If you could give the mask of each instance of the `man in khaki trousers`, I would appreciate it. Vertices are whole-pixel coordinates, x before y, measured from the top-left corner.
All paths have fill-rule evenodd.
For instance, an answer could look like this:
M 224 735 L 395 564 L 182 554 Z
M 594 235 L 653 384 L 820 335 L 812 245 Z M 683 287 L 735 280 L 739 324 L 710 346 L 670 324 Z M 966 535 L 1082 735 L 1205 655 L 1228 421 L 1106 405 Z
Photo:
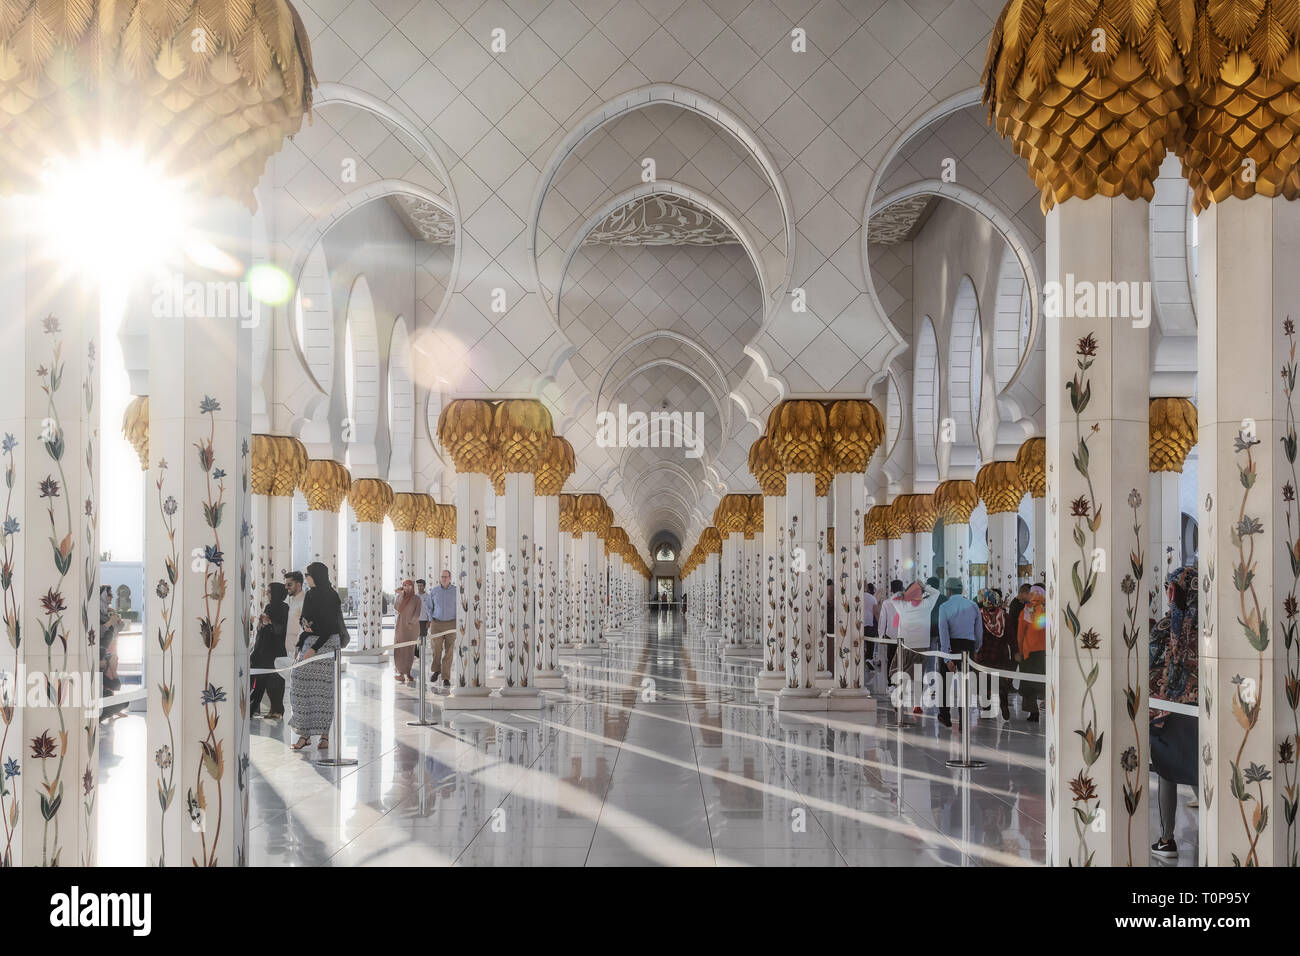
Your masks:
M 429 628 L 431 665 L 433 669 L 431 679 L 435 686 L 441 681 L 441 687 L 450 688 L 456 640 L 457 589 L 451 582 L 451 572 L 445 569 L 440 573 L 440 585 L 429 590 L 431 609 Z

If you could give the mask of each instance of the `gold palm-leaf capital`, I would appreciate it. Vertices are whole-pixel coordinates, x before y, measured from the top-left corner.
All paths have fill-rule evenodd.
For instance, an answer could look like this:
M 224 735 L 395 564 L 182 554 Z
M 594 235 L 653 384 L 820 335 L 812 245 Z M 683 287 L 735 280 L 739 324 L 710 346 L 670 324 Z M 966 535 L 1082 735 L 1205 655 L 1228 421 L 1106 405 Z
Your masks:
M 939 516 L 939 509 L 932 494 L 917 494 L 901 495 L 895 502 L 895 507 L 899 507 L 899 502 L 903 502 L 900 514 L 904 522 L 903 530 L 914 534 L 931 532 Z
M 1072 197 L 1105 196 L 1150 199 L 1166 150 L 1179 150 L 1189 94 L 1185 79 L 1193 45 L 1191 21 L 1195 0 L 1009 0 L 993 29 L 983 75 L 984 98 L 998 132 L 1012 140 L 1017 153 L 1026 159 L 1040 193 L 1043 212 Z
M 863 399 L 841 400 L 830 403 L 827 412 L 827 444 L 835 473 L 865 473 L 869 460 L 881 443 L 884 432 L 883 420 L 880 413 L 870 401 Z
M 826 410 L 821 402 L 809 400 L 786 400 L 776 406 L 769 421 L 768 436 L 786 474 L 815 473 L 827 465 L 823 454 L 827 429 Z
M 310 459 L 305 445 L 299 439 L 289 436 L 274 436 L 273 440 L 277 448 L 275 477 L 270 491 L 271 495 L 279 497 L 291 497 L 298 485 Z
M 421 495 L 410 493 L 395 493 L 388 510 L 388 515 L 393 523 L 394 530 L 398 532 L 407 532 L 414 531 L 418 525 L 421 513 Z
M 565 483 L 575 471 L 576 461 L 571 444 L 561 436 L 551 435 L 538 457 L 535 468 L 535 494 L 543 496 L 559 495 Z
M 181 178 L 189 191 L 232 198 L 253 206 L 253 191 L 270 156 L 299 129 L 311 107 L 314 78 L 307 30 L 288 0 L 137 0 L 131 3 L 85 0 L 6 0 L 0 7 L 0 162 L 0 193 L 25 192 L 39 184 L 42 163 L 50 157 L 72 157 L 102 140 L 133 146 L 162 166 L 162 174 Z
M 1151 473 L 1164 472 L 1181 473 L 1188 453 L 1197 442 L 1198 418 L 1196 406 L 1188 399 L 1177 397 L 1159 397 L 1150 399 L 1149 442 L 1149 469 Z
M 476 399 L 455 399 L 446 404 L 439 415 L 438 434 L 439 442 L 451 456 L 456 472 L 464 474 L 471 473 L 490 474 L 492 465 L 492 451 L 493 406 L 490 402 Z
M 499 402 L 494 411 L 491 433 L 491 439 L 502 473 L 533 473 L 539 456 L 552 434 L 553 426 L 550 413 L 540 401 L 529 399 L 512 399 Z
M 351 484 L 350 474 L 344 466 L 330 459 L 313 459 L 308 461 L 301 475 L 299 486 L 307 502 L 309 510 L 337 513 L 343 503 Z
M 784 496 L 786 492 L 786 479 L 780 458 L 777 454 L 769 437 L 765 435 L 755 441 L 749 452 L 748 461 L 749 470 L 759 485 L 764 495 L 775 496 Z
M 722 497 L 715 509 L 714 516 L 714 525 L 721 534 L 743 533 L 749 517 L 749 503 L 747 495 L 737 494 L 727 494 Z
M 981 468 L 976 477 L 976 489 L 984 503 L 988 514 L 996 514 L 1017 511 L 1021 501 L 1028 490 L 1016 464 L 1014 461 L 996 461 L 988 463 Z
M 149 401 L 147 396 L 135 396 L 128 404 L 123 416 L 122 431 L 123 435 L 135 450 L 140 461 L 142 470 L 147 471 L 149 463 Z M 254 485 L 257 486 L 258 476 L 254 475 Z M 256 471 L 256 460 L 251 468 Z M 254 490 L 254 493 L 267 493 Z
M 979 498 L 974 481 L 965 480 L 950 480 L 939 484 L 934 493 L 934 500 L 945 525 L 967 524 L 973 511 L 978 504 Z
M 381 479 L 371 478 L 353 480 L 348 491 L 347 498 L 359 522 L 372 523 L 381 523 L 393 504 L 394 492 L 390 485 Z
M 1016 463 L 1019 474 L 1032 498 L 1043 498 L 1046 493 L 1046 441 L 1043 436 L 1027 439 L 1018 449 Z

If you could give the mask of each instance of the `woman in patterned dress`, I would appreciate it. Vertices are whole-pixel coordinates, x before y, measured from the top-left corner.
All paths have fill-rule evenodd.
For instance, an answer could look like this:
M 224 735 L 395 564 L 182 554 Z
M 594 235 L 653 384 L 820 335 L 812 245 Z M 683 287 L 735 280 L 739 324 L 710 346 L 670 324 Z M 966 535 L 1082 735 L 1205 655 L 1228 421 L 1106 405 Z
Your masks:
M 985 588 L 979 592 L 977 602 L 980 608 L 983 631 L 983 639 L 974 659 L 979 665 L 1005 671 L 1015 670 L 1015 652 L 1014 639 L 1008 627 L 1001 590 L 994 588 Z M 1013 682 L 1011 678 L 998 677 L 1000 712 L 1004 721 L 1010 721 L 1009 696 Z
M 1178 852 L 1174 836 L 1177 806 L 1177 786 L 1182 784 L 1197 788 L 1198 716 L 1161 710 L 1158 700 L 1193 706 L 1198 703 L 1198 614 L 1199 580 L 1196 565 L 1174 569 L 1167 578 L 1169 593 L 1169 613 L 1152 627 L 1149 649 L 1150 728 L 1149 741 L 1151 766 L 1159 780 L 1156 796 L 1160 823 L 1160 837 L 1152 847 L 1153 856 L 1176 860 Z
M 291 684 L 292 725 L 301 736 L 292 749 L 300 750 L 309 745 L 311 736 L 320 735 L 318 750 L 328 749 L 328 735 L 335 716 L 335 661 L 331 659 L 305 665 L 295 670 Z M 341 620 L 341 600 L 330 582 L 328 569 L 323 563 L 314 562 L 306 568 L 306 582 L 310 588 L 305 597 L 301 614 L 302 631 L 297 646 L 298 660 L 309 660 L 317 655 L 333 651 L 336 655 L 341 650 L 339 629 Z

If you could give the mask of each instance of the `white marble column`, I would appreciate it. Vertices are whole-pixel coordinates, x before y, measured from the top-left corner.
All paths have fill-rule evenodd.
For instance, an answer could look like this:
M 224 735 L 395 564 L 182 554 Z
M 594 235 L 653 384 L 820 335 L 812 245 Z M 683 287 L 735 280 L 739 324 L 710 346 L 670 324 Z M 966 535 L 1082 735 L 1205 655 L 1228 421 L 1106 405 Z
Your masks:
M 607 554 L 607 562 L 610 587 L 607 618 L 608 624 L 606 631 L 607 638 L 616 639 L 621 637 L 623 633 L 622 606 L 624 596 L 623 589 L 623 575 L 622 556 L 616 551 L 611 550 Z
M 1096 197 L 1067 200 L 1047 214 L 1047 277 L 1050 291 L 1047 306 L 1047 424 L 1046 445 L 1048 513 L 1054 516 L 1048 534 L 1048 705 L 1044 711 L 1049 749 L 1048 790 L 1048 863 L 1054 865 L 1147 865 L 1149 858 L 1147 659 L 1147 466 L 1149 362 L 1146 320 L 1135 314 L 1095 314 L 1120 300 L 1097 293 L 1091 313 L 1086 307 L 1086 290 L 1111 288 L 1100 283 L 1149 283 L 1148 202 Z M 1015 520 L 990 506 L 990 534 L 995 522 Z
M 987 529 L 988 553 L 986 586 L 1000 589 L 1004 596 L 1014 595 L 1018 587 L 1018 528 L 1019 506 L 1026 489 L 1015 462 L 997 461 L 986 464 L 977 475 L 976 486 L 987 512 Z
M 1198 325 L 1198 469 L 1201 655 L 1199 663 L 1200 825 L 1198 863 L 1203 866 L 1295 866 L 1300 864 L 1299 772 L 1300 724 L 1300 610 L 1300 471 L 1297 467 L 1298 353 L 1296 323 L 1300 318 L 1300 204 L 1257 196 L 1214 203 L 1199 214 Z
M 1032 500 L 1032 519 L 1031 538 L 1033 544 L 1031 584 L 1041 584 L 1045 582 L 1048 557 L 1047 553 L 1046 498 L 1046 440 L 1042 437 L 1034 437 L 1024 442 L 1018 451 L 1016 460 L 1018 472 Z
M 964 594 L 971 595 L 969 542 L 970 530 L 969 522 L 971 513 L 978 502 L 978 495 L 974 482 L 963 480 L 950 480 L 940 484 L 933 495 L 943 523 L 944 549 L 943 561 L 946 577 L 957 577 L 964 583 Z
M 269 603 L 269 584 L 280 579 L 275 562 L 271 517 L 271 492 L 275 478 L 279 451 L 273 436 L 262 434 L 253 434 L 250 441 L 250 525 L 252 545 L 250 590 L 254 609 L 258 611 Z M 256 622 L 256 614 L 251 617 Z
M 1152 596 L 1151 613 L 1159 621 L 1168 611 L 1168 597 L 1164 583 L 1170 574 L 1181 562 L 1181 521 L 1180 480 L 1187 455 L 1195 443 L 1198 423 L 1196 406 L 1186 397 L 1154 397 L 1150 400 L 1149 443 L 1151 545 L 1149 553 L 1152 572 L 1148 591 Z
M 743 616 L 742 606 L 743 573 L 742 564 L 744 541 L 743 530 L 727 530 L 720 527 L 722 546 L 720 567 L 722 628 L 722 641 L 721 652 L 723 656 L 736 656 L 740 651 Z
M 706 528 L 701 537 L 705 542 L 706 553 L 703 568 L 702 592 L 703 636 L 706 641 L 722 641 L 722 608 L 721 555 L 722 547 L 721 536 L 716 528 Z
M 565 548 L 561 541 L 560 522 L 560 499 L 557 493 L 538 495 L 535 500 L 536 557 L 535 562 L 536 625 L 534 685 L 540 688 L 564 687 L 564 681 L 559 662 L 559 650 L 566 638 L 564 627 L 565 594 L 564 569 Z M 539 470 L 538 483 L 544 479 Z
M 868 708 L 869 693 L 863 683 L 865 671 L 863 603 L 866 581 L 864 572 L 862 536 L 866 493 L 864 471 L 838 472 L 833 479 L 831 491 L 834 513 L 834 552 L 831 556 L 831 574 L 835 604 L 833 662 L 834 684 L 830 692 L 830 708 L 838 710 L 859 710 Z
M 488 476 L 480 472 L 458 472 L 456 476 L 456 534 L 454 579 L 458 589 L 457 637 L 451 694 L 443 703 L 443 709 L 476 709 L 491 706 L 487 699 L 490 690 L 486 682 L 487 598 L 486 588 L 488 571 L 492 560 L 487 547 L 486 501 L 489 488 Z
M 157 631 L 164 639 L 146 642 L 150 679 L 146 732 L 151 782 L 146 810 L 148 861 L 157 866 L 245 866 L 248 829 L 248 678 L 252 599 L 245 582 L 251 560 L 249 483 L 251 424 L 251 331 L 239 316 L 155 320 L 150 328 L 151 450 L 154 497 L 148 518 L 146 574 L 160 600 Z M 249 261 L 251 224 L 245 210 L 228 201 L 212 208 L 211 239 L 239 261 Z M 334 502 L 335 512 L 347 487 L 341 487 Z
M 342 465 L 327 459 L 314 459 L 309 461 L 300 480 L 300 486 L 309 508 L 310 562 L 322 562 L 329 570 L 331 581 L 336 587 L 340 581 L 338 556 L 339 512 L 351 483 L 350 475 Z
M 582 603 L 580 608 L 581 646 L 585 651 L 598 650 L 603 640 L 602 627 L 601 586 L 598 577 L 601 572 L 603 546 L 595 530 L 584 529 L 579 542 Z
M 382 542 L 383 520 L 394 504 L 394 493 L 387 483 L 375 478 L 365 478 L 352 481 L 347 497 L 357 520 L 357 591 L 354 596 L 357 618 L 356 650 L 373 655 L 380 650 L 382 643 L 382 625 L 383 551 Z M 398 585 L 404 577 L 399 574 Z
M 408 578 L 413 580 L 416 576 L 413 560 L 413 539 L 418 516 L 418 501 L 416 495 L 409 493 L 397 493 L 389 510 L 389 517 L 393 524 L 393 559 L 395 587 L 400 587 L 403 581 Z
M 562 493 L 558 498 L 558 561 L 559 577 L 557 643 L 561 649 L 567 650 L 580 644 L 581 638 L 575 626 L 575 608 L 581 586 L 575 581 L 574 566 L 576 507 L 576 496 Z
M 1169 611 L 1168 595 L 1164 583 L 1173 569 L 1178 566 L 1180 559 L 1179 551 L 1181 540 L 1181 514 L 1179 490 L 1180 473 L 1169 471 L 1152 471 L 1149 480 L 1149 510 L 1152 532 L 1149 547 L 1151 574 L 1148 585 L 1152 598 L 1150 602 L 1150 614 L 1158 621 Z
M 535 529 L 534 461 L 529 460 L 527 471 L 515 471 L 513 463 L 507 463 L 503 511 L 498 516 L 498 543 L 505 551 L 504 603 L 502 617 L 504 641 L 504 683 L 496 695 L 509 700 L 511 707 L 534 709 L 542 707 L 542 698 L 534 683 L 535 601 L 534 593 Z
M 0 467 L 5 477 L 0 545 L 0 591 L 6 640 L 0 642 L 0 753 L 5 769 L 0 794 L 0 864 L 16 866 L 94 866 L 98 847 L 98 707 L 91 703 L 101 694 L 98 661 L 100 314 L 96 283 L 83 276 L 60 275 L 53 267 L 57 253 L 21 231 L 25 221 L 13 204 L 0 199 L 0 306 L 0 342 Z M 227 644 L 240 641 L 235 620 Z
M 913 550 L 911 560 L 916 580 L 925 581 L 934 576 L 936 571 L 934 559 L 933 534 L 934 525 L 938 519 L 938 512 L 931 494 L 914 494 L 908 496 Z
M 268 535 L 271 552 L 271 564 L 276 580 L 282 580 L 284 572 L 295 569 L 293 561 L 294 495 L 308 461 L 308 456 L 305 446 L 295 438 L 284 436 L 273 436 L 272 440 L 276 446 L 276 473 L 271 489 L 268 510 Z
M 821 695 L 817 683 L 817 649 L 825 624 L 821 610 L 820 594 L 824 589 L 824 580 L 818 577 L 818 568 L 824 546 L 813 472 L 806 471 L 786 474 L 786 524 L 790 548 L 789 571 L 790 623 L 786 661 L 786 683 L 780 692 L 780 706 L 790 709 Z
M 816 681 L 819 688 L 827 689 L 833 686 L 832 657 L 834 651 L 833 622 L 827 624 L 828 610 L 833 615 L 833 602 L 828 598 L 826 582 L 832 578 L 832 551 L 834 547 L 832 520 L 829 492 L 831 476 L 827 474 L 818 478 L 818 493 L 816 504 L 818 511 L 817 520 L 819 531 L 816 553 L 817 561 L 815 576 L 816 616 L 820 638 L 817 645 Z
M 762 655 L 764 645 L 764 582 L 765 578 L 763 560 L 761 517 L 752 523 L 745 536 L 744 549 L 746 572 L 745 626 L 742 633 L 743 644 L 749 656 Z M 762 508 L 762 495 L 751 498 L 751 507 Z

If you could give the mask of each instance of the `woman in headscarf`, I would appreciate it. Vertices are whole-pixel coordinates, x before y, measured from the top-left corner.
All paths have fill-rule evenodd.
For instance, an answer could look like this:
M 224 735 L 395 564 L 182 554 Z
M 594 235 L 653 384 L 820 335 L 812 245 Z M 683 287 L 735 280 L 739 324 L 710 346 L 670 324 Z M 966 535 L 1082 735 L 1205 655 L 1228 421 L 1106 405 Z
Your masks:
M 983 639 L 974 661 L 982 666 L 1004 670 L 1015 670 L 1015 650 L 1012 636 L 1008 628 L 1001 590 L 993 588 L 984 588 L 977 596 L 983 627 Z M 1003 720 L 1010 720 L 1008 696 L 1012 687 L 1012 679 L 1001 676 L 998 680 L 1000 709 Z
M 1198 716 L 1157 709 L 1159 700 L 1194 706 L 1198 704 L 1198 612 L 1199 580 L 1196 566 L 1176 568 L 1168 577 L 1169 613 L 1153 626 L 1149 648 L 1150 736 L 1151 764 L 1159 779 L 1157 799 L 1161 836 L 1152 847 L 1153 856 L 1176 859 L 1178 852 L 1174 837 L 1177 803 L 1177 785 L 1182 784 L 1197 788 Z
M 112 606 L 112 588 L 108 585 L 101 585 L 99 592 L 100 603 L 99 612 L 99 668 L 102 678 L 102 694 L 108 697 L 121 691 L 122 682 L 117 673 L 118 661 L 116 639 L 117 633 L 123 622 L 119 614 Z M 130 703 L 121 703 L 101 708 L 100 720 L 124 715 Z
M 1017 634 L 1019 670 L 1027 674 L 1045 675 L 1046 621 L 1046 590 L 1040 585 L 1034 585 L 1030 590 L 1028 602 L 1022 611 Z M 1044 682 L 1021 679 L 1020 684 L 1021 703 L 1028 706 L 1027 722 L 1037 722 L 1039 718 L 1039 703 L 1044 693 Z
M 411 672 L 414 661 L 415 646 L 400 646 L 418 640 L 420 635 L 419 626 L 421 602 L 415 591 L 414 581 L 408 578 L 404 580 L 396 595 L 395 647 L 393 652 L 395 669 L 395 678 L 398 683 L 412 681 Z
M 301 735 L 292 748 L 299 751 L 309 744 L 311 736 L 320 735 L 318 750 L 328 749 L 328 735 L 335 716 L 334 660 L 325 660 L 300 667 L 294 672 L 291 689 L 292 718 L 291 725 Z M 305 597 L 301 615 L 302 630 L 297 647 L 298 659 L 309 660 L 319 654 L 331 652 L 340 653 L 341 600 L 330 582 L 328 569 L 323 563 L 314 562 L 306 568 L 306 582 L 310 588 Z
M 289 612 L 287 587 L 282 582 L 272 582 L 269 586 L 270 600 L 259 619 L 259 624 L 250 658 L 250 666 L 255 669 L 265 669 L 274 668 L 276 659 L 286 655 L 285 644 Z M 258 717 L 263 694 L 270 694 L 270 711 L 267 716 L 271 720 L 281 719 L 283 715 L 284 678 L 276 673 L 253 675 L 252 680 L 252 691 L 250 699 L 250 715 Z

